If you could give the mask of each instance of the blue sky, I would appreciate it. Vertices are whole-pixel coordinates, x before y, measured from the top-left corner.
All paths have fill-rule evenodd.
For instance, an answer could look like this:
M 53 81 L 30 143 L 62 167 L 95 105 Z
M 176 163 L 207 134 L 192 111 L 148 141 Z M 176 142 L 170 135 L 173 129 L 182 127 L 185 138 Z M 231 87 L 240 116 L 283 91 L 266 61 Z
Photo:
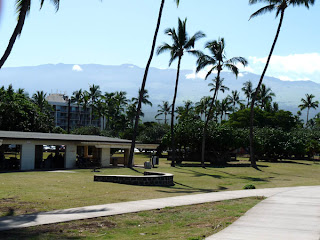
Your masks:
M 144 67 L 148 57 L 159 8 L 160 0 L 125 0 L 121 1 L 93 0 L 61 0 L 60 10 L 56 13 L 54 8 L 49 0 L 39 12 L 39 0 L 33 0 L 30 14 L 27 19 L 21 36 L 17 41 L 11 54 L 4 67 L 25 66 L 53 63 L 85 64 L 90 63 L 109 65 L 117 65 L 129 63 Z M 226 41 L 228 57 L 239 56 L 247 57 L 251 65 L 245 70 L 260 74 L 272 43 L 278 23 L 274 14 L 268 14 L 248 21 L 250 14 L 263 5 L 248 5 L 248 1 L 232 0 L 219 1 L 215 0 L 182 0 L 178 9 L 173 0 L 167 0 L 165 7 L 157 45 L 166 42 L 171 42 L 169 38 L 163 34 L 165 28 L 176 27 L 178 18 L 188 18 L 187 28 L 190 35 L 201 29 L 208 37 L 197 43 L 196 48 L 202 50 L 206 41 L 224 37 Z M 308 10 L 304 7 L 289 8 L 286 13 L 285 19 L 278 43 L 274 53 L 274 57 L 267 75 L 277 77 L 286 80 L 312 80 L 320 83 L 320 33 L 317 28 L 320 21 L 320 6 L 318 2 Z M 16 23 L 14 0 L 3 0 L 3 4 L 0 24 L 0 53 L 3 53 Z M 164 54 L 153 59 L 152 67 L 167 68 L 169 55 Z M 191 56 L 187 56 L 183 59 L 182 68 L 187 69 L 195 69 L 195 59 Z M 172 69 L 177 66 L 173 62 Z

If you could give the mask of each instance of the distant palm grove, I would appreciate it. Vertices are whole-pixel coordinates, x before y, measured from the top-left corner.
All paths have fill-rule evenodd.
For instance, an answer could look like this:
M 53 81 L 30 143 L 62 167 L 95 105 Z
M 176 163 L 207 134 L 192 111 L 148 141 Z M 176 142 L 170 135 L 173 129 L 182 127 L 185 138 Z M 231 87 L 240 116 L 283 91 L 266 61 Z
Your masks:
M 178 162 L 192 160 L 200 161 L 204 168 L 206 162 L 213 164 L 224 164 L 228 162 L 234 153 L 239 152 L 250 154 L 251 167 L 257 168 L 256 161 L 263 159 L 276 161 L 280 159 L 312 157 L 320 151 L 320 112 L 313 118 L 309 117 L 310 109 L 318 109 L 319 103 L 314 95 L 306 93 L 305 98 L 301 99 L 300 109 L 297 113 L 281 110 L 279 105 L 274 100 L 275 95 L 271 89 L 262 82 L 264 78 L 280 33 L 285 14 L 289 7 L 303 6 L 308 8 L 314 4 L 315 0 L 249 0 L 249 4 L 265 3 L 266 5 L 252 14 L 250 19 L 269 12 L 274 12 L 279 19 L 279 24 L 264 68 L 257 86 L 253 86 L 252 81 L 247 81 L 242 88 L 230 92 L 221 75 L 221 71 L 230 71 L 237 78 L 239 73 L 239 66 L 245 67 L 249 64 L 244 56 L 227 56 L 227 41 L 224 37 L 208 40 L 202 50 L 197 46 L 198 40 L 206 37 L 205 33 L 198 31 L 192 34 L 188 33 L 189 20 L 179 18 L 177 28 L 172 27 L 164 30 L 169 42 L 157 45 L 156 42 L 161 21 L 165 0 L 161 0 L 157 22 L 150 53 L 141 85 L 135 97 L 128 99 L 126 93 L 122 91 L 114 92 L 102 92 L 99 86 L 91 85 L 88 90 L 82 89 L 73 92 L 69 104 L 77 107 L 77 122 L 75 127 L 68 127 L 67 132 L 77 134 L 93 134 L 131 139 L 132 143 L 129 160 L 129 167 L 132 167 L 132 160 L 136 139 L 145 143 L 159 143 L 158 155 L 168 149 L 172 167 Z M 3 86 L 0 90 L 0 130 L 32 131 L 66 133 L 66 129 L 59 128 L 55 122 L 52 108 L 46 99 L 46 93 L 38 91 L 31 98 L 21 89 L 15 90 L 10 85 L 6 90 Z M 152 106 L 146 87 L 149 68 L 155 54 L 167 54 L 169 67 L 175 62 L 177 66 L 175 82 L 172 86 L 173 92 L 172 99 L 163 99 L 163 103 L 157 106 L 158 112 L 153 122 L 143 122 L 139 119 L 144 116 L 142 109 L 144 105 Z M 196 64 L 196 72 L 206 71 L 206 79 L 210 88 L 207 96 L 200 96 L 198 102 L 185 101 L 183 105 L 177 106 L 176 102 L 178 95 L 180 71 L 184 58 L 187 54 L 193 56 Z M 21 34 L 26 17 L 30 10 L 30 0 L 16 0 L 17 12 L 19 16 L 17 23 L 7 48 L 0 61 L 0 69 L 9 56 L 17 37 Z M 301 118 L 301 111 L 306 111 L 307 115 L 306 123 Z M 101 121 L 101 128 L 94 127 L 93 121 Z M 227 92 L 228 96 L 224 98 L 219 97 L 221 92 Z M 53 0 L 54 5 L 59 9 L 59 0 Z M 176 0 L 177 6 L 183 3 Z M 46 2 L 42 0 L 40 6 Z

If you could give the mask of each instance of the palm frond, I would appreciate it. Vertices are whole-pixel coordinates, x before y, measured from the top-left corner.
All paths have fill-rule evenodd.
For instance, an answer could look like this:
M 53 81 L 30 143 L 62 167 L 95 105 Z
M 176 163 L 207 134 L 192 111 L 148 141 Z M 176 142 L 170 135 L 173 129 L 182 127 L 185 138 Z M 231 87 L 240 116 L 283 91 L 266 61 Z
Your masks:
M 266 13 L 267 12 L 272 12 L 276 7 L 276 5 L 275 4 L 271 4 L 266 6 L 258 10 L 250 16 L 249 21 L 252 18 L 259 16 Z

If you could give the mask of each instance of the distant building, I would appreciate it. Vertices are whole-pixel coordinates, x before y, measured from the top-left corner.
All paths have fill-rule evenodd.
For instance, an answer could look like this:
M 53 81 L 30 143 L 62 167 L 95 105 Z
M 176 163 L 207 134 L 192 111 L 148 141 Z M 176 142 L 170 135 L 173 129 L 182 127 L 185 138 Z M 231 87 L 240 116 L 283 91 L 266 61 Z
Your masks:
M 55 126 L 59 126 L 65 130 L 67 130 L 68 126 L 68 109 L 69 99 L 67 95 L 61 94 L 49 94 L 46 99 L 53 109 L 52 114 L 54 118 Z M 95 114 L 91 122 L 91 109 L 90 105 L 85 111 L 81 105 L 79 110 L 78 104 L 70 103 L 70 130 L 77 127 L 90 126 L 102 127 L 102 118 L 98 118 Z

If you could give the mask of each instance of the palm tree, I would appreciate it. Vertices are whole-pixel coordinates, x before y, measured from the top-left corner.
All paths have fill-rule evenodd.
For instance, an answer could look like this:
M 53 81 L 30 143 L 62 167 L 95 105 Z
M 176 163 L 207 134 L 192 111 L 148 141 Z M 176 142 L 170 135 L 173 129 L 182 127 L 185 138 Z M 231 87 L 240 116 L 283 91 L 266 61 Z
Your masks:
M 96 85 L 93 84 L 93 85 L 89 87 L 89 94 L 91 101 L 91 112 L 90 121 L 90 125 L 92 125 L 93 116 L 96 105 L 97 98 L 98 99 L 101 95 L 100 86 Z
M 205 96 L 201 98 L 200 101 L 195 104 L 196 105 L 195 108 L 195 112 L 200 115 L 201 120 L 204 114 L 205 119 L 206 119 L 208 111 L 209 103 L 210 105 L 211 97 L 209 96 Z
M 82 107 L 84 111 L 83 110 L 84 114 L 84 125 L 88 124 L 87 123 L 88 114 L 87 116 L 87 110 L 89 106 L 90 99 L 90 95 L 89 92 L 85 91 L 84 90 L 83 95 Z
M 247 107 L 249 107 L 250 101 L 254 92 L 252 83 L 250 80 L 246 82 L 243 85 L 242 90 L 246 96 L 247 98 Z
M 145 70 L 141 86 L 141 93 L 143 93 L 144 92 L 147 78 L 149 69 L 152 61 L 155 49 L 156 43 L 161 21 L 163 9 L 164 8 L 165 0 L 161 0 L 157 23 L 154 35 L 150 54 Z M 142 104 L 142 100 L 143 96 L 141 95 L 140 94 L 137 107 L 137 111 L 135 119 L 135 123 L 133 131 L 132 141 L 130 151 L 128 163 L 128 167 L 132 168 L 134 151 L 136 138 L 138 127 L 140 115 L 141 108 Z M 174 0 L 176 3 L 178 7 L 180 0 Z
M 151 106 L 152 108 L 152 103 L 147 99 L 149 99 L 148 90 L 145 89 L 142 94 L 140 88 L 139 90 L 139 97 L 140 95 L 144 96 L 142 98 L 142 104 Z M 139 101 L 139 99 L 134 97 L 135 98 L 131 98 L 133 99 L 131 100 L 133 104 L 137 105 Z
M 18 19 L 17 24 L 10 39 L 7 47 L 1 59 L 0 60 L 0 70 L 11 53 L 11 52 L 15 43 L 16 39 L 21 35 L 25 20 L 30 11 L 31 4 L 31 0 L 16 0 L 16 11 L 18 14 Z M 51 0 L 55 6 L 57 11 L 58 11 L 59 7 L 59 4 L 60 0 Z M 45 0 L 41 0 L 40 10 L 42 8 L 44 1 Z
M 317 107 L 318 109 L 319 101 L 314 101 L 313 103 L 313 98 L 316 97 L 312 94 L 306 94 L 306 99 L 301 98 L 302 105 L 301 103 L 299 106 L 299 107 L 301 110 L 301 111 L 307 108 L 307 120 L 306 124 L 308 123 L 309 117 L 309 112 L 310 108 L 316 109 Z
M 202 153 L 201 158 L 202 167 L 204 167 L 205 149 L 205 139 L 206 137 L 208 124 L 211 117 L 212 112 L 214 105 L 215 100 L 222 84 L 221 83 L 222 79 L 220 78 L 221 72 L 224 68 L 229 69 L 237 77 L 239 72 L 238 67 L 235 65 L 239 63 L 246 67 L 248 63 L 246 59 L 242 57 L 234 57 L 230 59 L 226 59 L 225 48 L 225 43 L 224 38 L 218 38 L 220 39 L 206 43 L 205 48 L 210 51 L 211 55 L 206 55 L 202 53 L 197 54 L 199 57 L 197 61 L 197 67 L 196 71 L 198 72 L 204 68 L 210 65 L 210 69 L 207 74 L 205 79 L 215 70 L 217 70 L 217 75 L 215 81 L 216 87 L 215 85 L 214 93 L 209 110 L 208 116 L 205 122 L 205 125 L 203 129 L 202 149 Z
M 83 99 L 83 94 L 82 89 L 78 90 L 73 92 L 73 96 L 71 96 L 71 103 L 76 103 L 78 108 L 78 126 L 82 125 L 81 124 L 81 106 Z
M 161 106 L 160 104 L 158 105 L 159 109 L 157 110 L 158 114 L 154 117 L 156 118 L 161 115 L 164 115 L 165 118 L 164 119 L 165 124 L 167 124 L 167 115 L 170 114 L 170 110 L 171 106 L 168 101 L 163 101 L 163 103 Z
M 43 112 L 48 105 L 48 103 L 46 99 L 46 93 L 45 93 L 42 91 L 38 91 L 34 94 L 33 94 L 32 98 L 34 103 L 38 106 L 39 106 L 40 112 Z
M 232 94 L 227 97 L 228 98 L 230 103 L 233 105 L 232 109 L 233 113 L 234 113 L 236 109 L 236 105 L 239 104 L 239 105 L 244 101 L 242 100 L 241 100 L 239 95 L 241 94 L 236 90 L 234 90 L 236 91 L 232 90 Z
M 220 106 L 221 121 L 222 123 L 223 115 L 225 116 L 225 121 L 226 119 L 226 117 L 230 110 L 231 111 L 232 109 L 230 100 L 227 96 L 226 98 L 222 99 Z
M 255 100 L 256 100 L 265 74 L 269 65 L 275 46 L 279 36 L 284 17 L 285 10 L 290 6 L 298 6 L 303 5 L 309 9 L 309 4 L 312 5 L 314 4 L 315 0 L 249 0 L 249 4 L 254 4 L 263 2 L 264 3 L 268 3 L 268 5 L 261 8 L 251 15 L 250 19 L 257 16 L 261 15 L 267 12 L 271 12 L 276 11 L 276 17 L 280 15 L 280 19 L 275 37 L 269 54 L 267 60 L 266 64 L 261 76 L 250 106 L 250 159 L 252 167 L 257 168 L 256 161 L 254 154 L 253 139 L 254 135 L 253 130 L 254 108 Z
M 111 129 L 110 122 L 111 119 L 115 118 L 116 110 L 116 103 L 115 98 L 115 94 L 114 92 L 108 93 L 107 91 L 104 95 L 104 100 L 106 105 L 106 109 L 105 114 L 107 116 L 107 120 L 106 127 L 109 131 Z M 104 125 L 105 127 L 105 124 Z
M 274 96 L 275 98 L 275 94 L 272 92 L 271 88 L 266 87 L 266 85 L 265 84 L 261 84 L 261 87 L 259 93 L 257 97 L 257 101 L 260 103 L 261 109 L 265 110 L 267 103 L 269 102 L 271 103 L 273 99 Z
M 199 31 L 190 38 L 186 31 L 186 24 L 187 18 L 183 22 L 179 17 L 178 22 L 178 32 L 173 28 L 169 28 L 165 30 L 165 34 L 169 35 L 173 42 L 172 46 L 166 43 L 158 47 L 157 52 L 158 55 L 166 51 L 170 51 L 170 56 L 169 65 L 170 67 L 174 60 L 178 59 L 177 73 L 176 77 L 176 81 L 174 95 L 172 104 L 171 117 L 171 134 L 172 156 L 172 161 L 171 166 L 175 166 L 175 152 L 174 129 L 174 119 L 175 105 L 177 93 L 179 79 L 181 62 L 183 55 L 186 53 L 196 54 L 197 53 L 194 49 L 195 42 L 201 38 L 202 38 L 206 35 Z

